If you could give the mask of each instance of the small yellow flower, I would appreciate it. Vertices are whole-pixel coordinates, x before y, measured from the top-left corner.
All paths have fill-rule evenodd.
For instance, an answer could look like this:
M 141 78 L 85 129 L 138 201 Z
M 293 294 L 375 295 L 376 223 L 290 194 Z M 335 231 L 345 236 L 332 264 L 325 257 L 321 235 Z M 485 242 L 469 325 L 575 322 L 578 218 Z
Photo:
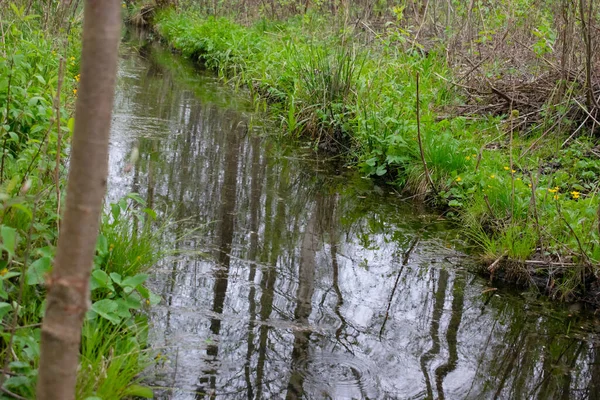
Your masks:
M 146 301 L 147 306 L 148 305 L 150 305 L 150 301 L 148 298 Z
M 471 157 L 472 156 L 467 156 L 465 157 L 467 161 L 470 161 Z
M 137 256 L 136 259 L 137 263 L 138 262 L 141 260 L 141 256 Z
M 477 158 L 477 154 L 473 154 L 474 159 L 476 156 Z
M 508 166 L 504 166 L 504 170 L 509 170 L 510 168 Z
M 77 89 L 73 89 L 73 93 L 76 95 L 78 91 Z
M 456 181 L 458 182 L 462 181 L 462 178 L 459 176 L 457 176 Z
M 521 178 L 517 177 L 516 179 L 517 181 L 521 181 Z
M 559 199 L 559 195 L 557 194 L 556 194 L 553 196 L 554 200 L 558 200 Z
M 109 249 L 109 251 L 112 251 L 114 248 L 115 247 L 114 244 L 110 244 Z
M 571 194 L 573 199 L 578 199 L 580 196 L 580 192 L 576 191 L 572 191 Z
M 512 175 L 513 174 L 517 171 L 513 169 L 514 170 L 511 170 Z
M 122 8 L 126 8 L 126 6 L 123 2 L 122 7 Z
M 70 58 L 71 61 L 74 61 L 75 59 L 74 55 L 73 57 L 72 55 Z
M 8 269 L 6 268 L 2 268 L 4 269 L 0 270 L 0 276 L 3 276 L 7 274 L 8 273 Z
M 491 177 L 489 178 L 494 179 L 495 177 L 495 175 L 493 174 L 489 176 Z
M 552 193 L 556 193 L 560 190 L 558 189 L 560 188 L 556 187 L 552 189 L 548 189 L 548 192 Z
M 527 185 L 529 186 L 527 187 L 532 188 L 532 184 L 531 183 Z

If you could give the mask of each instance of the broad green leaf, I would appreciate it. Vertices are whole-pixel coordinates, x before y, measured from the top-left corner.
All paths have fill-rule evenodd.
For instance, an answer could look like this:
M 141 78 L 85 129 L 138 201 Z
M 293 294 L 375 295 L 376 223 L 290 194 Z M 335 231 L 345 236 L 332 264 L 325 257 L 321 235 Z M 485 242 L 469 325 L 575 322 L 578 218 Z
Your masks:
M 92 305 L 91 309 L 99 315 L 104 318 L 108 320 L 114 324 L 118 324 L 121 320 L 116 313 L 118 308 L 118 304 L 113 300 L 108 299 L 104 299 L 96 302 Z
M 0 235 L 2 239 L 2 247 L 9 255 L 9 259 L 13 259 L 15 250 L 16 244 L 17 233 L 15 229 L 7 226 L 2 226 L 0 229 Z
M 121 284 L 122 287 L 128 287 L 135 288 L 146 281 L 149 277 L 148 274 L 144 274 L 142 273 L 136 275 L 132 277 L 128 277 L 123 280 Z
M 103 255 L 107 253 L 108 253 L 108 242 L 106 238 L 103 234 L 100 234 L 97 241 L 96 248 L 99 254 Z
M 133 294 L 131 295 L 121 299 L 125 305 L 129 308 L 127 309 L 133 309 L 137 310 L 141 309 L 142 305 L 142 304 L 139 298 L 136 298 Z
M 42 257 L 31 264 L 28 268 L 26 272 L 26 283 L 29 285 L 35 285 L 44 283 L 44 279 L 45 275 L 51 271 L 52 267 L 52 262 L 51 258 L 47 257 Z
M 113 272 L 114 273 L 110 273 L 110 277 L 113 281 L 114 282 L 120 286 L 121 286 L 122 279 L 120 274 Z
M 131 313 L 129 311 L 129 307 L 127 303 L 124 299 L 116 299 L 115 302 L 117 305 L 117 309 L 115 312 L 118 316 L 124 319 L 127 319 L 131 317 Z
M 2 320 L 6 314 L 12 310 L 12 305 L 6 302 L 0 302 L 0 320 Z
M 91 281 L 90 280 L 91 286 L 91 290 L 94 290 L 98 288 L 109 288 L 115 290 L 110 283 L 111 283 L 110 277 L 103 270 L 97 269 L 92 272 Z

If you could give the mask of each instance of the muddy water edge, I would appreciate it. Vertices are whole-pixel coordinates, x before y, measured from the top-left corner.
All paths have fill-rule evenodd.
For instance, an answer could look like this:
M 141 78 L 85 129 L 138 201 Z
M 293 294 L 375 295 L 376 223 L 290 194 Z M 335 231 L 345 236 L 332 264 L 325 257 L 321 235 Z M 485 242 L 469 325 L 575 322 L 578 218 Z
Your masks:
M 279 399 L 429 399 L 538 398 L 600 399 L 600 324 L 594 314 L 579 305 L 552 304 L 532 292 L 494 286 L 470 272 L 460 229 L 445 222 L 437 213 L 405 200 L 334 161 L 325 159 L 304 146 L 279 140 L 276 129 L 255 112 L 249 94 L 229 88 L 208 72 L 202 70 L 155 44 L 128 37 L 122 47 L 111 144 L 109 201 L 137 191 L 160 216 L 171 221 L 160 246 L 178 251 L 152 270 L 152 288 L 163 297 L 161 303 L 150 310 L 150 341 L 159 361 L 147 374 L 158 398 L 171 399 Z M 132 149 L 138 147 L 141 156 L 131 172 L 124 172 Z

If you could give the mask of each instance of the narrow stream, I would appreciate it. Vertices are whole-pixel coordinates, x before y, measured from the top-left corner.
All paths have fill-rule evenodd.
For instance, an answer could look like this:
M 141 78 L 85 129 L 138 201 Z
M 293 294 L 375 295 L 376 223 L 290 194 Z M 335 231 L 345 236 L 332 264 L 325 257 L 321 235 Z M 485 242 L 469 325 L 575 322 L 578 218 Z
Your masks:
M 340 165 L 321 160 L 308 149 L 275 141 L 245 92 L 235 92 L 221 84 L 212 74 L 196 70 L 190 63 L 156 46 L 136 44 L 123 45 L 111 143 L 109 200 L 137 191 L 162 216 L 173 221 L 162 245 L 182 252 L 152 269 L 152 287 L 163 299 L 151 312 L 151 346 L 162 354 L 147 378 L 162 399 L 435 399 L 559 399 L 600 399 L 600 356 L 598 319 L 576 306 L 552 305 L 527 292 L 505 289 L 491 290 L 486 281 L 466 271 L 466 259 L 460 251 L 462 233 L 438 215 L 409 202 Z M 135 145 L 140 149 L 140 160 L 132 171 L 125 173 L 129 155 Z M 197 230 L 177 242 L 176 237 L 193 229 Z

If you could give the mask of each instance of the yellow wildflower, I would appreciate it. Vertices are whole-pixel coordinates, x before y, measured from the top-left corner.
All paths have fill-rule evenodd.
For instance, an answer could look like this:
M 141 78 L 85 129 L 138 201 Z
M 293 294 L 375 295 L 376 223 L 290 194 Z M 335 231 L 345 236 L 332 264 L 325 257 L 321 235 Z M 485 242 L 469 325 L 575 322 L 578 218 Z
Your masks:
M 109 249 L 109 251 L 112 251 L 114 248 L 115 247 L 114 244 L 110 244 Z
M 147 299 L 146 302 L 147 305 L 150 305 L 150 300 Z
M 75 59 L 74 55 L 73 57 L 72 55 L 70 58 L 71 61 L 74 61 Z
M 521 181 L 521 178 L 517 177 L 516 179 L 517 181 Z
M 471 158 L 471 156 L 467 156 L 465 157 L 468 162 Z
M 527 185 L 529 186 L 527 187 L 532 188 L 532 184 L 531 183 Z
M 552 193 L 556 193 L 560 190 L 558 189 L 560 188 L 556 187 L 552 189 L 548 189 L 549 192 Z
M 78 91 L 76 90 L 78 89 L 73 89 L 73 93 L 76 95 Z
M 558 200 L 559 199 L 559 195 L 557 194 L 556 194 L 553 196 L 554 200 Z
M 504 166 L 504 170 L 509 170 L 510 168 L 508 166 Z
M 2 268 L 4 269 L 0 270 L 0 276 L 3 276 L 7 274 L 8 273 L 8 269 L 6 268 Z
M 126 8 L 126 6 L 123 2 L 122 7 L 122 8 Z
M 578 199 L 580 196 L 580 192 L 576 191 L 572 191 L 571 194 L 573 199 Z
M 456 181 L 458 182 L 462 181 L 462 178 L 459 176 L 457 176 Z
M 489 178 L 494 179 L 495 177 L 495 175 L 493 174 L 489 176 L 491 177 Z
M 513 174 L 517 171 L 513 169 L 514 170 L 511 170 L 512 175 Z

